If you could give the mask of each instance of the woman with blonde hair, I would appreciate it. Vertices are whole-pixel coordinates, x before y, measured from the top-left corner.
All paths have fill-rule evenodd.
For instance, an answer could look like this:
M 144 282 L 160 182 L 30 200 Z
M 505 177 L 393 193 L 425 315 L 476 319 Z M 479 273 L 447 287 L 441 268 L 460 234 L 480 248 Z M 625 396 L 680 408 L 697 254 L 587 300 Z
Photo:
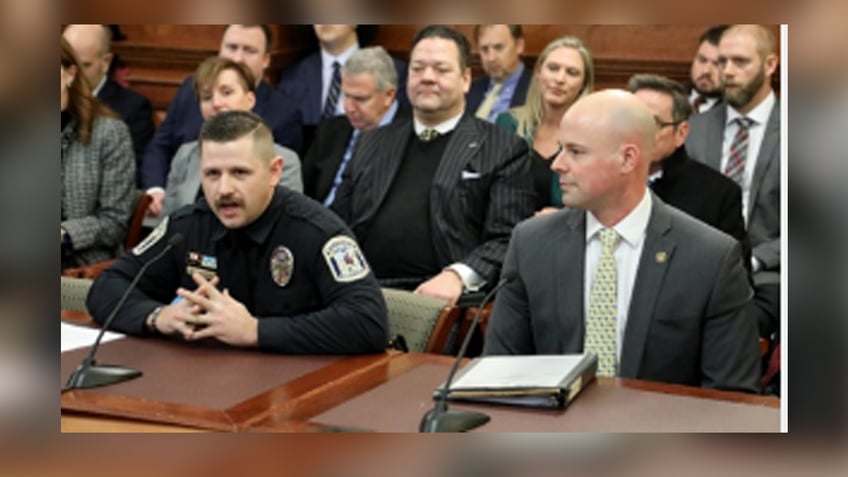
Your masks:
M 62 38 L 60 47 L 61 173 L 61 219 L 60 228 L 62 268 L 77 267 L 114 258 L 124 240 L 131 211 L 135 173 L 135 160 L 128 128 L 119 118 L 94 97 L 69 44 Z
M 559 146 L 557 137 L 560 121 L 567 110 L 576 100 L 592 91 L 594 80 L 594 69 L 591 53 L 579 37 L 565 36 L 550 42 L 541 53 L 534 68 L 534 75 L 529 87 L 525 104 L 498 115 L 496 124 L 523 137 L 531 147 L 531 171 L 537 196 L 537 213 L 551 211 L 562 206 L 562 199 L 557 177 L 550 169 L 551 160 L 559 153 Z

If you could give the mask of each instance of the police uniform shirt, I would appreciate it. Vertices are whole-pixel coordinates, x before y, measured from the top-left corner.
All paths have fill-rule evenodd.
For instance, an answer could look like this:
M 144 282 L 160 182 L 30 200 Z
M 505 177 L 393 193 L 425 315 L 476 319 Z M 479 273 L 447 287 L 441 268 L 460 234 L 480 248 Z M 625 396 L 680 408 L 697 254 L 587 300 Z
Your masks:
M 258 346 L 261 350 L 294 354 L 382 352 L 387 342 L 387 311 L 381 290 L 350 231 L 333 213 L 316 202 L 284 187 L 277 187 L 269 206 L 258 219 L 244 228 L 231 230 L 223 226 L 203 199 L 179 210 L 165 220 L 131 253 L 124 254 L 94 282 L 87 303 L 95 322 L 103 322 L 142 265 L 161 251 L 175 233 L 182 233 L 184 240 L 151 266 L 142 277 L 113 322 L 113 329 L 130 334 L 148 334 L 145 318 L 158 306 L 172 303 L 178 287 L 197 289 L 190 273 L 198 272 L 207 277 L 220 276 L 219 290 L 226 289 L 258 319 Z

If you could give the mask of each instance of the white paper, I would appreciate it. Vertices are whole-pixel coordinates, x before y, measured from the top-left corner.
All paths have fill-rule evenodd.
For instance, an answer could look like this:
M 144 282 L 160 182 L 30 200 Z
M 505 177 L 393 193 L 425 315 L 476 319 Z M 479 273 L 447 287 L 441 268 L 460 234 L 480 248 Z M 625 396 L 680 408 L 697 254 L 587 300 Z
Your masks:
M 573 371 L 584 358 L 582 354 L 566 355 L 499 356 L 491 356 L 477 359 L 475 365 L 454 382 L 451 386 L 453 390 L 479 388 L 534 388 L 557 387 L 564 378 Z
M 65 322 L 61 322 L 61 352 L 91 346 L 96 338 L 100 330 L 95 328 L 70 324 Z M 106 342 L 125 337 L 125 334 L 107 331 L 100 342 Z

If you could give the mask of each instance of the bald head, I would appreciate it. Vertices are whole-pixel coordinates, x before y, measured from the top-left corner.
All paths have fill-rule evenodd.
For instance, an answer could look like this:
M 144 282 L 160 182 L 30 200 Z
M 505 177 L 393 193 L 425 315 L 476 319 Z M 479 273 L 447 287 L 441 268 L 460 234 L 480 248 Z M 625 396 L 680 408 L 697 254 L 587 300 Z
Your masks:
M 650 111 L 640 99 L 628 91 L 609 89 L 590 94 L 577 101 L 566 113 L 575 120 L 602 132 L 607 139 L 607 144 L 611 150 L 616 150 L 624 145 L 631 144 L 650 157 L 653 141 L 656 131 L 656 123 Z
M 99 24 L 73 24 L 66 27 L 63 36 L 71 46 L 79 62 L 84 76 L 89 83 L 92 89 L 96 87 L 107 73 L 112 59 L 111 46 L 111 34 L 108 28 Z
M 624 90 L 605 90 L 585 96 L 574 103 L 564 115 L 560 125 L 559 139 L 563 149 L 553 162 L 552 169 L 559 174 L 564 206 L 587 209 L 606 226 L 614 225 L 629 213 L 639 202 L 645 194 L 648 171 L 653 153 L 656 124 L 652 114 L 647 107 L 638 97 Z

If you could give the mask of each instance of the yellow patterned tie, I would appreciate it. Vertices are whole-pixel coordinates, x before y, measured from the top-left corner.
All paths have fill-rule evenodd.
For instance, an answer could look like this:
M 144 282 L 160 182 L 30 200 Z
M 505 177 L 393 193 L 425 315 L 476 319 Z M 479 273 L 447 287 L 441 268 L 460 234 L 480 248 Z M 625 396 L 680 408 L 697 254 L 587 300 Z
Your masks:
M 422 141 L 427 142 L 428 142 L 440 136 L 440 134 L 437 130 L 433 129 L 426 129 L 421 132 L 420 136 L 419 136 Z
M 614 229 L 604 229 L 599 232 L 599 237 L 602 247 L 590 293 L 589 310 L 586 321 L 584 352 L 595 352 L 598 356 L 598 368 L 597 375 L 602 376 L 615 376 L 617 369 L 617 276 L 614 253 L 620 237 Z
M 475 116 L 480 119 L 487 120 L 502 88 L 503 83 L 495 83 L 493 87 L 483 101 L 476 112 Z

